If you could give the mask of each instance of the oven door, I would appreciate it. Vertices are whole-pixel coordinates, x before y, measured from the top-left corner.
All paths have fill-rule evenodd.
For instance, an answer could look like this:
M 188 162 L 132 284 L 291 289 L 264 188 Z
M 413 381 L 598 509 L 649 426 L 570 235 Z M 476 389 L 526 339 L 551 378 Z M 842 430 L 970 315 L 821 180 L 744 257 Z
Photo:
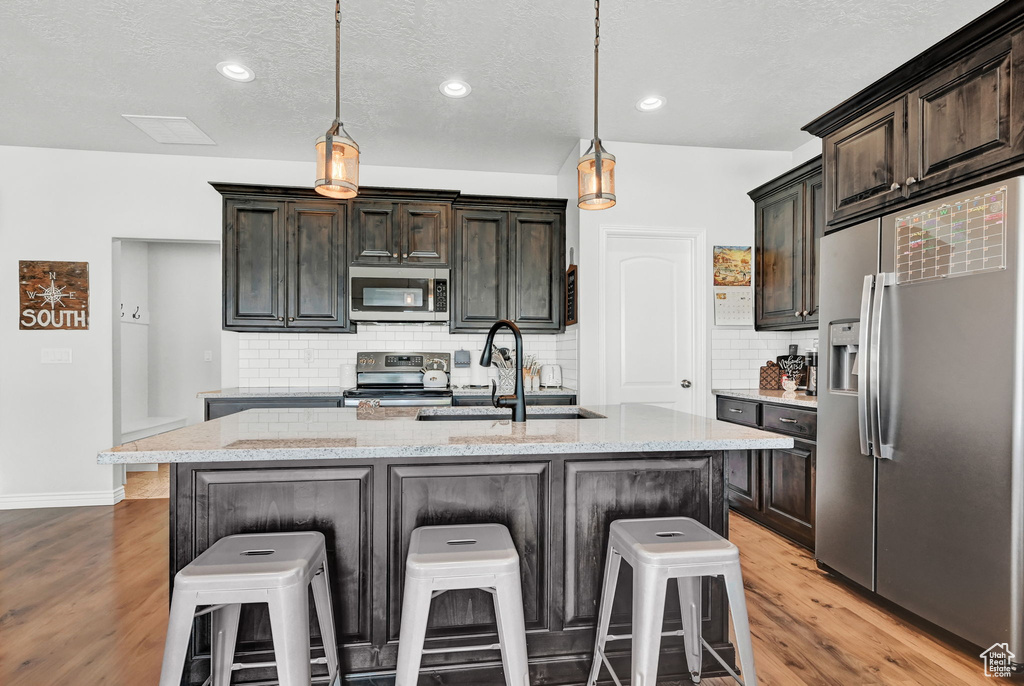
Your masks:
M 447 321 L 447 310 L 438 311 L 436 297 L 439 287 L 444 294 L 447 289 L 447 278 L 433 269 L 369 268 L 351 267 L 349 282 L 349 316 L 351 321 Z

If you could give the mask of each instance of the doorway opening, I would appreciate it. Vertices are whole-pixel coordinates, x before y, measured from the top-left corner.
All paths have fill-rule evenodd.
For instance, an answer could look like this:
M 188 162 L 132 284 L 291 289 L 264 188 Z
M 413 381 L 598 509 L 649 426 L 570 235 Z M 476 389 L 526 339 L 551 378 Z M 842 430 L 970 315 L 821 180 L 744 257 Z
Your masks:
M 113 243 L 113 417 L 113 438 L 115 446 L 203 421 L 203 405 L 196 393 L 221 387 L 221 268 L 220 247 L 218 242 L 115 239 Z M 123 465 L 122 479 L 127 499 L 169 497 L 168 465 Z

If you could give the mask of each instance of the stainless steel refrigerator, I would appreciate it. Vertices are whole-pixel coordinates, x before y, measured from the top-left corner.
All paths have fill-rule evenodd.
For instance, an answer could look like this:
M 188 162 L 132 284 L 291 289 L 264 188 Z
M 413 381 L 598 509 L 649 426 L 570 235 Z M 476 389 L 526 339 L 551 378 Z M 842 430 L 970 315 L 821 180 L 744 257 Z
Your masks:
M 982 648 L 1004 641 L 1024 663 L 1024 600 L 1022 596 L 1024 508 L 1024 281 L 1020 238 L 1024 213 L 1022 179 L 1017 178 L 908 209 L 824 236 L 820 245 L 819 416 L 816 507 L 816 556 L 823 565 Z

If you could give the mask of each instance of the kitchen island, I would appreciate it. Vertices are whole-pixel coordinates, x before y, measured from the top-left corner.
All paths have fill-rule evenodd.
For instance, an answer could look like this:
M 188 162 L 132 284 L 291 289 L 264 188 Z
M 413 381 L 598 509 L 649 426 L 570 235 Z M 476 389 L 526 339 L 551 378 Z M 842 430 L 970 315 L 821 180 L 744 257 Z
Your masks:
M 235 533 L 314 529 L 326 535 L 343 671 L 349 683 L 388 684 L 396 662 L 405 558 L 412 529 L 426 525 L 495 522 L 508 526 L 520 556 L 532 684 L 582 684 L 586 678 L 593 646 L 595 618 L 609 524 L 618 517 L 691 516 L 725 536 L 728 527 L 723 451 L 791 447 L 793 439 L 652 406 L 531 407 L 526 423 L 511 423 L 508 412 L 476 407 L 394 411 L 378 410 L 372 419 L 354 409 L 326 408 L 250 410 L 121 446 L 99 454 L 100 463 L 171 463 L 170 572 L 172 576 L 217 539 Z M 455 591 L 436 598 L 431 608 L 428 647 L 472 645 L 494 632 L 491 597 L 482 591 Z M 494 650 L 426 655 L 422 667 L 435 684 L 501 684 L 501 662 Z M 243 610 L 237 661 L 271 660 L 269 626 L 264 608 L 254 605 Z M 703 636 L 731 662 L 724 593 L 718 582 L 704 581 Z M 203 617 L 197 623 L 186 684 L 202 684 L 209 671 L 209 623 Z M 667 682 L 685 675 L 680 640 L 665 640 L 660 675 Z M 612 624 L 628 627 L 631 602 L 628 565 L 623 566 Z M 619 642 L 610 653 L 614 663 L 628 673 L 629 642 Z M 274 678 L 272 669 L 237 672 L 238 684 Z M 674 585 L 669 585 L 668 628 L 679 627 Z M 716 662 L 706 653 L 706 675 L 722 673 Z

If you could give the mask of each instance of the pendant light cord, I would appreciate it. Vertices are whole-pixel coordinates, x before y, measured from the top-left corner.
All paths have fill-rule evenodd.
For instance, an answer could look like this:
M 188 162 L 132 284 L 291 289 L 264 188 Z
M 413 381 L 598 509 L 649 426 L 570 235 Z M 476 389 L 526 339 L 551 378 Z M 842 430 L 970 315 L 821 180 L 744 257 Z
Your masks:
M 595 31 L 594 54 L 594 137 L 595 141 L 599 141 L 598 130 L 598 110 L 599 86 L 598 73 L 600 34 L 600 0 L 595 0 Z
M 340 0 L 336 0 L 336 114 L 335 119 L 336 123 L 340 123 L 340 27 L 341 23 Z

